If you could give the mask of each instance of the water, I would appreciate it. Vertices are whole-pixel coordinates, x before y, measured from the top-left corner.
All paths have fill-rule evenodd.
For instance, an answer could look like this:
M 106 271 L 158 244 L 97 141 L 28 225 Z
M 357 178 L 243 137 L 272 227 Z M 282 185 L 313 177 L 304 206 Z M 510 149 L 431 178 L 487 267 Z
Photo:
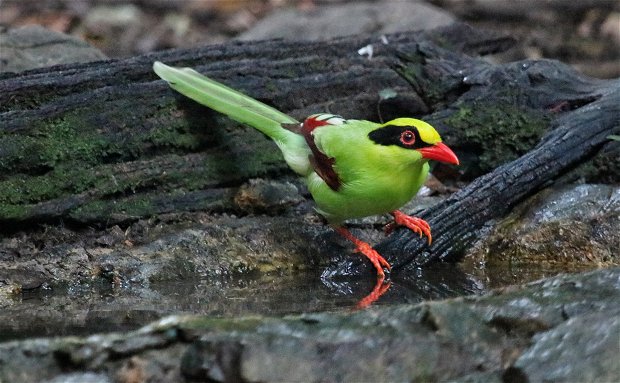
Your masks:
M 374 276 L 342 278 L 335 280 L 321 280 L 319 270 L 291 275 L 280 274 L 249 276 L 204 280 L 190 280 L 158 283 L 147 286 L 98 287 L 92 286 L 77 286 L 24 293 L 10 305 L 3 309 L 3 319 L 0 323 L 0 341 L 45 336 L 86 335 L 105 332 L 133 330 L 162 317 L 173 314 L 199 314 L 220 317 L 238 317 L 256 315 L 275 316 L 324 311 L 355 311 L 359 302 L 372 291 L 376 281 Z M 405 275 L 393 275 L 388 290 L 372 305 L 379 306 L 418 302 L 467 295 L 484 293 L 493 288 L 509 284 L 519 284 L 563 271 L 551 270 L 529 273 L 506 267 L 500 268 L 476 267 L 466 271 L 459 265 L 443 264 Z

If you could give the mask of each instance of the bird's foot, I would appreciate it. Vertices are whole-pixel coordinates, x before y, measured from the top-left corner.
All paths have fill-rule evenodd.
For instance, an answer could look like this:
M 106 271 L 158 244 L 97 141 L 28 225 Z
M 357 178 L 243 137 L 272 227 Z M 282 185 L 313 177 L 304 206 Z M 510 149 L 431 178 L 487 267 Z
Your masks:
M 369 294 L 359 301 L 356 305 L 356 309 L 363 309 L 369 306 L 373 303 L 377 301 L 380 297 L 386 293 L 390 287 L 392 281 L 388 280 L 386 281 L 384 277 L 378 277 L 375 285 L 373 289 Z
M 425 235 L 428 239 L 429 246 L 432 242 L 432 238 L 431 231 L 429 224 L 424 220 L 420 218 L 409 216 L 397 210 L 390 213 L 394 216 L 394 221 L 388 224 L 384 228 L 385 234 L 388 235 L 398 226 L 404 226 L 408 228 L 414 232 L 419 234 L 421 237 Z
M 335 229 L 340 235 L 344 237 L 350 241 L 354 244 L 356 248 L 356 252 L 360 253 L 370 260 L 377 272 L 377 277 L 382 279 L 385 278 L 385 274 L 384 269 L 391 270 L 391 266 L 377 251 L 373 249 L 371 245 L 365 242 L 360 240 L 354 236 L 352 234 L 350 231 L 342 227 L 339 227 Z
M 367 243 L 360 241 L 362 243 L 356 245 L 356 252 L 360 253 L 370 260 L 376 269 L 378 278 L 384 278 L 385 276 L 384 269 L 391 270 L 391 265 L 375 250 Z

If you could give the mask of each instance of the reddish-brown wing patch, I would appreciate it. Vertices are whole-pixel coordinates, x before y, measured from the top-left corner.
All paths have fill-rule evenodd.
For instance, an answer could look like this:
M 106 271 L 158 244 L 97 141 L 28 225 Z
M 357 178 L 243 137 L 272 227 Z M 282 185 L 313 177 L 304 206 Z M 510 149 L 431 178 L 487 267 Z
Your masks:
M 314 170 L 326 183 L 330 188 L 336 191 L 339 189 L 342 183 L 338 175 L 335 171 L 333 167 L 335 159 L 327 156 L 318 149 L 314 141 L 313 132 L 316 128 L 327 125 L 337 125 L 342 124 L 343 119 L 338 116 L 319 114 L 308 117 L 303 123 L 301 128 L 301 132 L 312 152 L 312 153 L 309 157 L 310 162 Z M 336 124 L 330 123 L 330 119 L 334 122 L 339 122 Z

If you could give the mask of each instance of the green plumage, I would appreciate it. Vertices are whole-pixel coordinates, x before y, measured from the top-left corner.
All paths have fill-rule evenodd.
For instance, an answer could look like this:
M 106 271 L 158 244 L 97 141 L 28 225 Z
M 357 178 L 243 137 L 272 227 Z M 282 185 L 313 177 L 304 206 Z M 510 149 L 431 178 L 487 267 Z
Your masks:
M 318 150 L 334 160 L 333 167 L 340 181 L 340 187 L 336 190 L 328 185 L 319 175 L 311 161 L 312 151 L 303 135 L 283 128 L 281 124 L 300 124 L 296 120 L 264 104 L 210 79 L 188 68 L 178 69 L 156 62 L 153 70 L 174 89 L 198 102 L 224 114 L 237 121 L 254 127 L 274 140 L 281 150 L 288 165 L 304 178 L 320 212 L 330 223 L 338 225 L 347 219 L 392 212 L 408 202 L 416 193 L 426 178 L 428 171 L 427 160 L 420 151 L 405 147 L 399 144 L 379 144 L 369 139 L 369 133 L 387 126 L 408 127 L 417 131 L 423 143 L 430 145 L 440 142 L 439 136 L 431 126 L 417 119 L 397 119 L 384 124 L 358 120 L 345 120 L 342 124 L 320 126 L 313 130 L 311 136 Z
M 345 124 L 317 128 L 314 137 L 317 147 L 328 156 L 335 159 L 334 168 L 342 180 L 342 187 L 335 191 L 328 187 L 314 172 L 306 178 L 308 187 L 318 207 L 319 212 L 331 223 L 340 223 L 347 219 L 387 213 L 399 208 L 412 199 L 428 175 L 428 165 L 419 152 L 395 146 L 387 146 L 375 144 L 367 137 L 370 132 L 381 127 L 381 124 L 360 120 L 347 120 Z

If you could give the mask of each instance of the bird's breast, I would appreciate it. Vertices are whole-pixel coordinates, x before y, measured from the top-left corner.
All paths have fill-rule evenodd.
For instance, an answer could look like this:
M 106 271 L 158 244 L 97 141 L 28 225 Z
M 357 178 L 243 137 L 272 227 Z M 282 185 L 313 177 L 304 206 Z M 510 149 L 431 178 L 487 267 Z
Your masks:
M 428 164 L 419 168 L 401 172 L 361 172 L 355 177 L 349 177 L 344 180 L 341 188 L 337 191 L 332 189 L 316 174 L 308 178 L 308 186 L 320 213 L 333 223 L 339 223 L 347 219 L 388 213 L 401 207 L 413 198 L 424 181 L 428 172 Z

